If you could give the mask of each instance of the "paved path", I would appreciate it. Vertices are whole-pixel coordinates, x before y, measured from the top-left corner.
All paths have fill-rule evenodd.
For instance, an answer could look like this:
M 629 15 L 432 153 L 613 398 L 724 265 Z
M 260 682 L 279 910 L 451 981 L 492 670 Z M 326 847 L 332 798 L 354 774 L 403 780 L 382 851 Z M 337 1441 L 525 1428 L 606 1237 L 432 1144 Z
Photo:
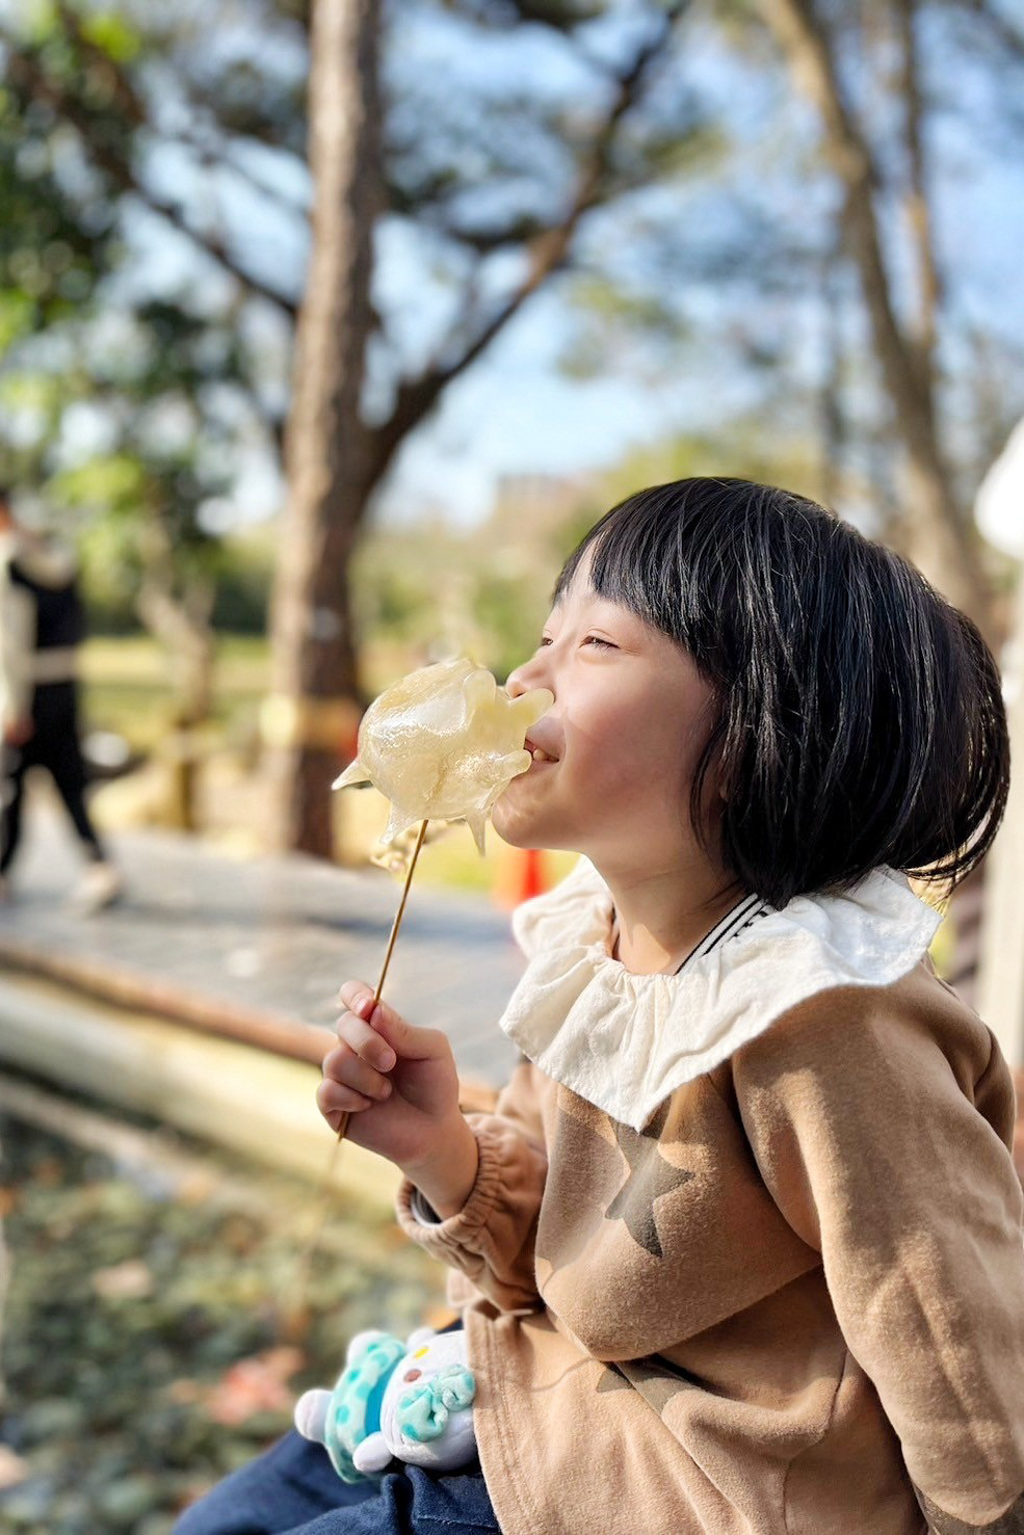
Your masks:
M 336 989 L 350 975 L 376 983 L 401 886 L 393 877 L 373 869 L 354 874 L 295 854 L 240 861 L 210 849 L 197 840 L 163 832 L 135 832 L 111 838 L 111 849 L 126 878 L 126 892 L 116 905 L 89 918 L 75 915 L 66 900 L 82 866 L 73 839 L 61 818 L 37 807 L 14 870 L 15 900 L 0 909 L 0 943 L 10 959 L 22 950 L 46 968 L 83 966 L 153 988 L 165 999 L 177 990 L 231 1010 L 294 1025 L 330 1025 L 336 1013 Z M 462 1074 L 499 1085 L 507 1076 L 516 1053 L 496 1024 L 524 963 L 510 935 L 508 918 L 481 897 L 441 892 L 413 885 L 387 982 L 386 998 L 414 1022 L 446 1030 Z

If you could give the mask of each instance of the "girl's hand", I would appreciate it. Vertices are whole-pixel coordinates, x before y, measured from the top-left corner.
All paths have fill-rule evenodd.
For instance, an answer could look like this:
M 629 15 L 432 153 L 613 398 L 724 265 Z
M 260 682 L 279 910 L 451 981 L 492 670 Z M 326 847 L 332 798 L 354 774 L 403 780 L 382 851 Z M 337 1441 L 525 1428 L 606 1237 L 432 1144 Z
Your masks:
M 373 1008 L 373 992 L 363 981 L 347 981 L 338 995 L 347 1008 L 335 1022 L 340 1044 L 330 1050 L 323 1062 L 323 1080 L 316 1094 L 319 1110 L 336 1132 L 343 1111 L 351 1113 L 346 1137 L 409 1171 L 430 1162 L 441 1151 L 456 1121 L 461 1121 L 458 1077 L 449 1041 L 440 1030 L 413 1027 L 385 1003 Z

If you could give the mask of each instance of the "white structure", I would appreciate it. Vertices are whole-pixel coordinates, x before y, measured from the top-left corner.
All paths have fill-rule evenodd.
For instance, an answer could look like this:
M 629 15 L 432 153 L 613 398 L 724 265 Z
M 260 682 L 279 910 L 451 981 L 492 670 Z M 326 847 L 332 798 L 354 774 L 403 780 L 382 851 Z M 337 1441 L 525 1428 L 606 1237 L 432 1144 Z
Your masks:
M 1009 717 L 1012 759 L 1011 790 L 1005 821 L 987 861 L 986 890 L 978 989 L 978 1013 L 996 1034 L 1005 1057 L 1014 1066 L 1024 1066 L 1024 809 L 1024 573 L 1019 582 L 1013 632 L 1002 661 L 1005 698 Z M 1020 422 L 983 482 L 975 505 L 978 524 L 990 541 L 1011 554 L 1024 558 L 1024 421 Z
M 984 536 L 997 547 L 1018 558 L 1024 559 L 1024 419 L 1013 430 L 1002 453 L 989 470 L 978 492 L 975 505 L 975 519 Z

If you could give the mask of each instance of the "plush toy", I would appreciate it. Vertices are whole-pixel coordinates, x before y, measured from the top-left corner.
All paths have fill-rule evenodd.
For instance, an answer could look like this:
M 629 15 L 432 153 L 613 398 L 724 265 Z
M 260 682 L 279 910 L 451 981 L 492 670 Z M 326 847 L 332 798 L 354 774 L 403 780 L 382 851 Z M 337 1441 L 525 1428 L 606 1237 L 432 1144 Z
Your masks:
M 477 1384 L 467 1362 L 465 1336 L 462 1331 L 438 1333 L 425 1327 L 413 1332 L 405 1342 L 385 1332 L 367 1331 L 354 1335 L 348 1347 L 345 1366 L 333 1390 L 308 1390 L 296 1404 L 294 1422 L 301 1435 L 324 1445 L 338 1475 L 349 1484 L 381 1476 L 393 1459 L 438 1471 L 454 1470 L 472 1460 L 476 1451 L 472 1406 Z

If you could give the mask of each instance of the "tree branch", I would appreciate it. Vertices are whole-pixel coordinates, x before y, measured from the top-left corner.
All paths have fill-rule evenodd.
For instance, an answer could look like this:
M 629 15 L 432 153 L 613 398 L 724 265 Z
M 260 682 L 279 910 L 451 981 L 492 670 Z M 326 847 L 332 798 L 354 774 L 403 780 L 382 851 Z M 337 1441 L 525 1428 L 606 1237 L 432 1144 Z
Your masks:
M 914 538 L 913 557 L 946 595 L 973 618 L 985 632 L 991 633 L 991 612 L 986 578 L 957 504 L 938 437 L 933 374 L 922 369 L 919 349 L 901 330 L 893 304 L 872 191 L 877 178 L 870 147 L 848 110 L 838 74 L 831 38 L 813 0 L 759 0 L 767 24 L 781 42 L 795 76 L 819 110 L 824 127 L 825 154 L 839 177 L 844 194 L 844 221 L 851 254 L 858 267 L 876 355 L 891 407 L 898 438 L 905 452 L 910 486 L 907 515 Z
M 163 198 L 146 187 L 121 151 L 98 138 L 91 115 L 83 105 L 68 94 L 42 70 L 32 54 L 24 51 L 8 32 L 3 35 L 8 46 L 7 69 L 9 78 L 29 95 L 45 102 L 64 120 L 75 128 L 95 165 L 109 177 L 121 192 L 133 195 L 184 234 L 200 249 L 213 259 L 251 294 L 268 300 L 294 319 L 297 313 L 297 304 L 270 287 L 240 266 L 224 242 L 214 236 L 197 231 L 186 218 L 180 205 Z
M 1024 63 L 1024 33 L 1008 20 L 990 0 L 971 0 L 967 7 L 972 14 L 982 17 L 989 30 L 1002 47 L 1019 62 Z
M 825 130 L 825 152 L 844 190 L 846 232 L 859 269 L 878 356 L 894 401 L 918 395 L 918 378 L 908 359 L 908 348 L 892 303 L 873 198 L 877 173 L 869 147 L 847 108 L 828 39 L 811 0 L 760 0 L 769 28 L 781 39 L 795 76 L 819 110 Z
M 93 71 L 106 88 L 118 109 L 136 129 L 153 129 L 146 105 L 129 78 L 110 55 L 83 34 L 78 17 L 65 0 L 57 0 L 56 8 L 64 28 Z M 194 127 L 166 135 L 168 139 L 188 145 L 206 166 L 216 166 L 226 156 L 230 156 L 231 171 L 262 196 L 274 202 L 281 210 L 293 215 L 308 218 L 308 210 L 259 178 L 237 159 L 230 144 L 216 145 Z M 218 160 L 218 148 L 222 158 Z
M 901 54 L 901 88 L 904 104 L 904 125 L 908 158 L 909 180 L 905 200 L 917 264 L 919 289 L 919 315 L 915 340 L 918 366 L 925 381 L 933 375 L 941 285 L 934 243 L 931 212 L 929 203 L 922 124 L 923 111 L 916 26 L 916 0 L 894 0 L 896 28 Z
M 469 302 L 421 375 L 400 385 L 392 415 L 374 434 L 370 487 L 377 485 L 401 442 L 432 408 L 445 388 L 468 368 L 551 275 L 568 264 L 572 241 L 581 218 L 604 199 L 602 184 L 612 159 L 621 120 L 639 99 L 650 66 L 664 48 L 674 26 L 687 7 L 688 0 L 671 0 L 664 10 L 656 34 L 638 50 L 628 69 L 618 77 L 613 100 L 583 159 L 570 206 L 561 222 L 540 232 L 527 243 L 529 272 L 491 319 L 480 325 L 475 312 L 475 287 L 471 285 Z M 442 361 L 454 337 L 476 330 L 474 337 L 453 360 Z

